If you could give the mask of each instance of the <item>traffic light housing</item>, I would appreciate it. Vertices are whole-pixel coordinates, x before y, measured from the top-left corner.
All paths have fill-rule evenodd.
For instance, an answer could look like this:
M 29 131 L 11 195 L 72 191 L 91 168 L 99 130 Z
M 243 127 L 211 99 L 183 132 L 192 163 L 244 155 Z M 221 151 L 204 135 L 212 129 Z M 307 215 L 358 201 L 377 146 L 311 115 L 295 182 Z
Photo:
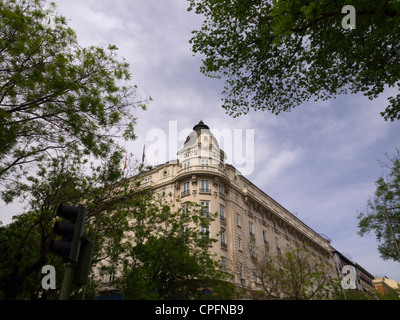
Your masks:
M 84 206 L 80 205 L 76 207 L 64 204 L 60 204 L 57 211 L 57 216 L 65 219 L 70 222 L 57 221 L 53 227 L 53 233 L 62 237 L 62 240 L 53 240 L 50 244 L 49 252 L 62 257 L 64 262 L 70 262 L 77 263 L 78 261 L 81 242 L 86 215 L 86 209 Z
M 91 263 L 93 250 L 93 241 L 86 237 L 82 237 L 81 241 L 81 245 L 80 249 L 78 262 L 75 269 L 73 278 L 72 283 L 77 286 L 81 286 L 86 284 L 91 267 Z

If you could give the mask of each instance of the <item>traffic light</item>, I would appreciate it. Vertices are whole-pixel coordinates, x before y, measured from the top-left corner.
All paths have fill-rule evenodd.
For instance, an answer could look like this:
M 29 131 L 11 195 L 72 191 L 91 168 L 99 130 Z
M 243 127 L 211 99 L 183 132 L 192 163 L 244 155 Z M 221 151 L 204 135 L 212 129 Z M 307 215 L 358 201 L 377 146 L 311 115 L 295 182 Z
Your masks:
M 93 250 L 93 241 L 86 237 L 82 237 L 81 241 L 81 245 L 80 249 L 78 262 L 74 271 L 74 276 L 72 282 L 74 285 L 81 286 L 86 284 L 91 267 L 91 263 Z
M 79 287 L 86 284 L 91 265 L 93 249 L 93 242 L 88 238 L 83 236 L 83 232 L 86 216 L 86 208 L 81 205 L 77 207 L 64 204 L 60 204 L 57 211 L 57 216 L 65 219 L 69 222 L 57 221 L 53 227 L 53 233 L 62 237 L 62 240 L 53 240 L 50 244 L 49 251 L 52 253 L 62 257 L 65 264 L 65 271 L 59 299 L 62 300 L 68 300 L 74 285 Z
M 50 244 L 49 251 L 63 258 L 63 262 L 70 262 L 77 263 L 78 261 L 81 242 L 86 215 L 86 208 L 81 205 L 77 207 L 64 204 L 60 204 L 57 211 L 57 216 L 62 217 L 70 222 L 57 221 L 53 227 L 53 233 L 62 236 L 62 240 L 53 240 Z

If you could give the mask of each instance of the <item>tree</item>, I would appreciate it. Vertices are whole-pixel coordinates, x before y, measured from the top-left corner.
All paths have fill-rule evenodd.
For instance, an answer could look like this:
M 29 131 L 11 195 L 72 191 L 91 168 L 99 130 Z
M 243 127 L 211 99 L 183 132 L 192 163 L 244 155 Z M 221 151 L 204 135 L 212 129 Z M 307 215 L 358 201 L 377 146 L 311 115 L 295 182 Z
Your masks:
M 304 300 L 327 299 L 332 298 L 337 290 L 338 281 L 334 276 L 334 269 L 326 259 L 319 256 L 313 251 L 307 248 L 296 247 L 288 249 L 284 252 L 274 254 L 262 252 L 262 250 L 254 254 L 251 260 L 251 270 L 253 274 L 253 285 L 242 281 L 241 288 L 250 299 L 261 299 Z
M 57 288 L 60 288 L 64 269 L 60 258 L 49 253 L 49 244 L 55 237 L 52 230 L 55 221 L 59 219 L 56 215 L 57 208 L 61 202 L 73 205 L 84 204 L 88 211 L 84 234 L 94 241 L 93 265 L 124 252 L 124 246 L 120 243 L 128 226 L 127 207 L 134 205 L 136 185 L 134 179 L 128 180 L 122 174 L 130 175 L 133 168 L 122 171 L 121 166 L 122 161 L 118 152 L 109 156 L 105 164 L 91 164 L 91 171 L 87 168 L 85 159 L 68 155 L 39 164 L 39 170 L 32 176 L 27 177 L 31 184 L 23 182 L 18 183 L 19 193 L 27 203 L 25 211 L 14 217 L 12 223 L 0 229 L 0 298 L 9 300 L 20 299 L 54 299 L 58 297 L 57 291 L 45 291 L 41 286 L 41 268 L 48 263 L 56 268 L 57 282 Z M 132 199 L 129 201 L 121 201 L 121 199 Z M 97 283 L 89 283 L 95 287 Z
M 135 86 L 130 83 L 129 65 L 126 61 L 117 59 L 117 48 L 111 45 L 107 48 L 93 46 L 86 48 L 79 47 L 74 30 L 68 27 L 64 17 L 52 14 L 50 10 L 45 10 L 45 0 L 0 0 L 0 184 L 6 189 L 15 189 L 13 182 L 23 179 L 28 172 L 29 166 L 64 154 L 79 153 L 99 158 L 104 157 L 113 152 L 118 144 L 117 137 L 129 140 L 135 138 L 134 127 L 136 120 L 132 112 L 132 107 L 145 107 L 144 103 L 135 100 Z M 4 201 L 9 202 L 12 198 L 6 197 Z M 46 23 L 52 19 L 51 27 Z
M 251 110 L 269 110 L 275 114 L 290 110 L 303 103 L 312 100 L 325 100 L 340 94 L 362 92 L 370 99 L 376 98 L 387 87 L 400 87 L 400 51 L 400 2 L 391 0 L 356 0 L 351 2 L 343 0 L 274 0 L 270 1 L 256 0 L 221 0 L 217 1 L 190 0 L 189 10 L 205 16 L 205 20 L 200 30 L 194 30 L 191 42 L 193 52 L 203 56 L 201 72 L 209 77 L 224 78 L 226 82 L 222 107 L 234 118 Z M 400 119 L 400 94 L 395 97 L 390 97 L 388 107 L 380 114 L 387 120 Z M 342 26 L 342 20 L 347 19 L 341 8 L 348 4 L 353 5 L 356 10 L 356 28 L 345 30 Z
M 203 214 L 201 208 L 194 203 L 190 203 L 190 212 L 175 208 L 166 199 L 166 195 L 158 197 L 152 197 L 145 200 L 145 206 L 136 206 L 135 218 L 132 222 L 132 236 L 127 242 L 131 248 L 125 259 L 119 260 L 119 268 L 121 275 L 115 283 L 119 290 L 124 293 L 125 299 L 189 299 L 222 298 L 227 299 L 232 298 L 234 291 L 233 285 L 227 282 L 229 275 L 221 267 L 219 262 L 209 251 L 211 243 L 217 241 L 202 231 L 200 227 L 209 225 L 215 218 L 214 214 L 208 216 Z M 118 265 L 110 263 L 111 272 L 116 272 Z M 211 291 L 211 296 L 204 295 L 203 290 Z
M 388 163 L 381 163 L 385 168 L 389 170 L 389 173 L 379 178 L 376 182 L 376 189 L 374 197 L 368 201 L 366 209 L 358 215 L 357 219 L 359 220 L 358 227 L 358 233 L 361 237 L 374 232 L 378 243 L 378 250 L 381 256 L 385 260 L 391 260 L 400 262 L 400 255 L 393 237 L 394 237 L 399 245 L 400 233 L 400 152 L 398 148 L 395 156 L 387 155 Z M 387 222 L 389 217 L 390 224 Z

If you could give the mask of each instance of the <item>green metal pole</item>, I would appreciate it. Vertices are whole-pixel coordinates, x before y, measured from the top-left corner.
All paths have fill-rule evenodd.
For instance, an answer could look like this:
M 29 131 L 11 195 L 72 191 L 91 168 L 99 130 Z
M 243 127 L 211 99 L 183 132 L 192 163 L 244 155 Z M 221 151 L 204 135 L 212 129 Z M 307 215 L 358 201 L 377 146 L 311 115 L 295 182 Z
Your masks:
M 72 280 L 73 280 L 75 264 L 73 263 L 66 263 L 65 266 L 65 271 L 62 285 L 60 293 L 59 300 L 69 300 L 72 289 Z

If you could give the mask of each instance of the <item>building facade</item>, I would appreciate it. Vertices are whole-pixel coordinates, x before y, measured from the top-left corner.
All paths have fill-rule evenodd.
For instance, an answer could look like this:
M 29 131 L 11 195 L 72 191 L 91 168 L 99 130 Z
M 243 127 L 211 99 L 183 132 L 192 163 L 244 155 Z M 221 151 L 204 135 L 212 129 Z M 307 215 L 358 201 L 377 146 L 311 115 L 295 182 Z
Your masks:
M 386 277 L 376 277 L 373 281 L 373 283 L 378 293 L 383 296 L 386 296 L 394 293 L 396 295 L 400 298 L 400 285 L 397 281 L 393 280 L 390 279 L 385 276 Z
M 221 258 L 221 265 L 235 275 L 235 282 L 240 283 L 247 283 L 253 286 L 257 285 L 257 280 L 253 273 L 251 260 L 255 254 L 255 248 L 264 250 L 265 254 L 275 254 L 297 246 L 306 246 L 311 249 L 322 258 L 328 260 L 334 266 L 333 256 L 331 252 L 330 241 L 313 230 L 243 176 L 231 165 L 226 163 L 226 155 L 219 147 L 218 143 L 207 125 L 201 121 L 194 128 L 179 151 L 177 161 L 165 163 L 141 174 L 140 178 L 142 187 L 149 188 L 156 193 L 169 194 L 173 202 L 180 203 L 184 208 L 186 202 L 196 202 L 210 212 L 219 212 L 219 218 L 212 222 L 208 229 L 210 236 L 220 240 L 212 245 L 211 251 Z M 337 277 L 337 273 L 333 271 L 332 276 Z
M 350 266 L 354 267 L 355 271 L 355 280 L 356 290 L 367 293 L 371 293 L 374 292 L 375 287 L 373 282 L 374 276 L 361 266 L 357 263 L 353 261 L 340 252 L 333 248 L 332 249 L 332 253 L 334 258 L 335 264 L 339 277 L 342 278 L 346 275 L 342 271 L 344 266 Z

